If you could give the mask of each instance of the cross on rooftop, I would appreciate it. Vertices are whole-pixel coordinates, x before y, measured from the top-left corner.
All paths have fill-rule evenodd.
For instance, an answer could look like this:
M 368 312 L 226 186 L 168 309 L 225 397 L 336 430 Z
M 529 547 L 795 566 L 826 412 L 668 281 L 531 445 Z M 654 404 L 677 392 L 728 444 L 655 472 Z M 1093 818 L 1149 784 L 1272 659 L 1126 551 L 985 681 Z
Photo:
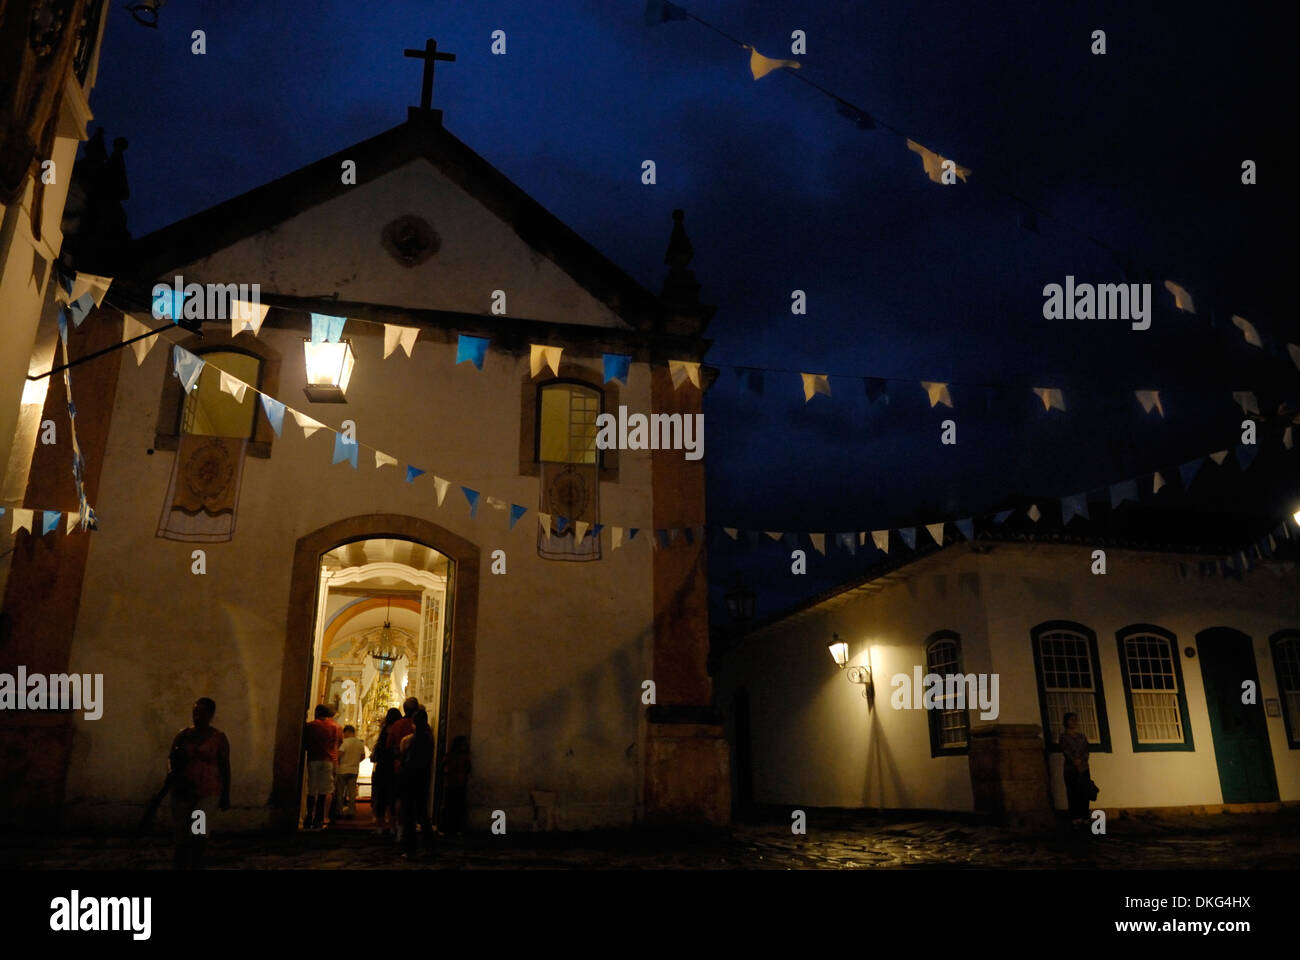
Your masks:
M 432 110 L 432 101 L 435 61 L 456 61 L 456 55 L 448 53 L 437 52 L 437 41 L 431 38 L 426 40 L 425 49 L 406 49 L 403 54 L 407 57 L 417 58 L 424 61 L 422 82 L 420 110 Z

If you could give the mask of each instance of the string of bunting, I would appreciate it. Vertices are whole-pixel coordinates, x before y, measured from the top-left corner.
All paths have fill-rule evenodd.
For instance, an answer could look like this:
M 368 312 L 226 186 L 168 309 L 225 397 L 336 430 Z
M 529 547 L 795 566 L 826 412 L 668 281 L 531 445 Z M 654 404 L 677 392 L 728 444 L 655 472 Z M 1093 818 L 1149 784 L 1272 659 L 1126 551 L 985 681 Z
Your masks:
M 906 148 L 920 157 L 923 171 L 929 180 L 942 185 L 967 184 L 972 174 L 971 170 L 915 141 L 899 129 L 814 81 L 802 72 L 802 64 L 799 60 L 771 58 L 762 55 L 753 45 L 745 43 L 679 5 L 665 0 L 647 0 L 645 22 L 648 27 L 673 21 L 692 20 L 717 34 L 747 53 L 752 79 L 758 81 L 772 73 L 780 71 L 823 94 L 832 101 L 838 114 L 851 121 L 860 130 L 872 131 L 882 129 L 905 141 Z M 986 189 L 1010 199 L 1020 211 L 1020 225 L 1033 233 L 1039 233 L 1037 220 L 1040 216 L 1058 223 L 1071 233 L 1103 249 L 1115 259 L 1126 275 L 1148 275 L 1150 271 L 1135 269 L 1136 259 L 1097 237 L 1074 226 L 1070 221 L 1026 200 L 1015 191 L 996 182 L 996 178 L 981 175 L 976 182 L 984 184 Z M 1231 318 L 1232 325 L 1241 330 L 1246 342 L 1277 357 L 1286 352 L 1300 369 L 1300 346 L 1288 342 L 1284 347 L 1280 338 L 1263 338 L 1253 323 L 1235 314 Z M 1171 280 L 1165 280 L 1163 286 L 1173 297 L 1175 309 L 1196 315 L 1195 300 L 1185 287 Z M 1210 326 L 1216 326 L 1212 314 Z

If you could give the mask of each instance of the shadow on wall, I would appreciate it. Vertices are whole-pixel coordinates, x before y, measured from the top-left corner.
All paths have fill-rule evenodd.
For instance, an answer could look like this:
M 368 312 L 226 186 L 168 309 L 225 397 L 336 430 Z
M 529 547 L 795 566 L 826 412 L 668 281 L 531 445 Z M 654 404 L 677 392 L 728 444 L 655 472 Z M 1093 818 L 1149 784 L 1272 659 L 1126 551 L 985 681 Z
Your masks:
M 891 806 L 910 808 L 912 804 L 904 780 L 900 777 L 897 764 L 887 742 L 877 709 L 871 709 L 868 733 L 867 760 L 865 767 L 862 794 L 864 806 L 880 808 Z M 886 786 L 892 786 L 897 792 L 897 803 L 891 804 L 886 801 Z

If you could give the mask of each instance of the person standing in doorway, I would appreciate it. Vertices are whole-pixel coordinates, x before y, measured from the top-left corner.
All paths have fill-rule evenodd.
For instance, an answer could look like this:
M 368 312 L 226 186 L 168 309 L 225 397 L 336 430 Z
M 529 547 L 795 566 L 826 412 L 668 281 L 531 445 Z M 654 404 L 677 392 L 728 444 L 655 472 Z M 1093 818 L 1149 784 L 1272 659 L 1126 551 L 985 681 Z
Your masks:
M 1089 743 L 1087 738 L 1079 729 L 1079 719 L 1076 713 L 1065 713 L 1063 720 L 1065 729 L 1060 734 L 1059 743 L 1064 759 L 1063 771 L 1067 797 L 1067 804 L 1072 827 L 1081 828 L 1086 824 L 1091 796 L 1091 781 L 1089 763 Z
M 389 708 L 383 721 L 371 752 L 372 770 L 371 795 L 377 835 L 382 835 L 390 829 L 395 829 L 396 813 L 396 790 L 394 756 L 387 746 L 387 735 L 391 727 L 401 720 L 400 710 Z
M 401 814 L 404 842 L 403 858 L 415 858 L 417 846 L 416 825 L 418 821 L 425 838 L 424 845 L 426 855 L 432 856 L 434 852 L 433 828 L 429 812 L 429 794 L 434 758 L 434 741 L 426 710 L 418 709 L 413 718 L 414 731 L 402 740 L 400 773 L 401 795 Z
M 404 717 L 390 727 L 385 740 L 386 747 L 393 758 L 395 776 L 397 780 L 398 788 L 396 795 L 397 808 L 395 819 L 397 826 L 397 842 L 402 842 L 405 820 L 401 811 L 403 800 L 400 784 L 402 760 L 401 747 L 403 740 L 414 731 L 414 714 L 421 708 L 418 699 L 414 697 L 408 697 L 403 703 Z
M 314 713 L 314 720 L 305 725 L 303 737 L 307 758 L 308 777 L 307 806 L 303 827 L 307 830 L 323 830 L 327 798 L 334 790 L 334 775 L 338 760 L 338 749 L 342 739 L 342 732 L 331 718 L 332 712 L 326 704 L 317 704 Z
M 360 764 L 365 757 L 365 747 L 363 741 L 356 737 L 356 731 L 354 725 L 348 724 L 343 727 L 344 738 L 339 748 L 338 763 L 334 792 L 334 810 L 336 817 L 355 817 L 356 787 Z
M 195 702 L 192 712 L 193 725 L 178 732 L 173 741 L 169 754 L 169 779 L 171 783 L 173 824 L 176 844 L 175 864 L 178 869 L 191 869 L 201 867 L 213 815 L 218 806 L 222 811 L 229 810 L 231 781 L 228 740 L 225 734 L 211 725 L 216 706 L 212 699 L 204 697 Z

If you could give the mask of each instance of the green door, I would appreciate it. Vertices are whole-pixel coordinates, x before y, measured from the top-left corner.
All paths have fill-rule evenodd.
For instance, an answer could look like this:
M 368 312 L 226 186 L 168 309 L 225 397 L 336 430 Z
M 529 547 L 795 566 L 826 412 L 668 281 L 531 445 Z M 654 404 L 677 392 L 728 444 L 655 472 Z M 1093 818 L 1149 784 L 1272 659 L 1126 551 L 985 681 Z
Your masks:
M 1279 796 L 1265 716 L 1259 692 L 1259 681 L 1251 638 L 1231 628 L 1213 628 L 1197 634 L 1197 644 L 1224 803 L 1275 802 Z M 1243 684 L 1248 680 L 1254 683 L 1255 703 L 1243 704 Z

